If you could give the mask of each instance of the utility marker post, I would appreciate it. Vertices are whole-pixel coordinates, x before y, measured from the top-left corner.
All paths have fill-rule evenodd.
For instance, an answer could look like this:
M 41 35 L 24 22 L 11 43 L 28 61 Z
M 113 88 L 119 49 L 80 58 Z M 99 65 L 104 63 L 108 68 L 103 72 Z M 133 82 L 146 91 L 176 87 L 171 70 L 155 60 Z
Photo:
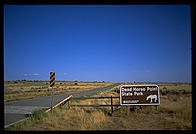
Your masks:
M 55 82 L 55 72 L 50 72 L 50 86 L 52 89 L 51 98 L 52 96 L 51 103 L 51 110 L 53 114 L 53 89 Z

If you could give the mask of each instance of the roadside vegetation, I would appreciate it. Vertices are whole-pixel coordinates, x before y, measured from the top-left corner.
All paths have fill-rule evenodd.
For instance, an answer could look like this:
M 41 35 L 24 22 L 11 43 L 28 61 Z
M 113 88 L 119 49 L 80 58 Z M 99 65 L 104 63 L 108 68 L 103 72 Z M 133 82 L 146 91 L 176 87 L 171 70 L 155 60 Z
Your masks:
M 182 92 L 178 94 L 171 92 L 165 94 L 161 94 L 160 105 L 157 110 L 154 106 L 143 106 L 141 107 L 137 106 L 129 108 L 131 113 L 127 114 L 127 107 L 125 106 L 114 107 L 114 112 L 111 116 L 110 112 L 112 107 L 100 107 L 96 108 L 92 107 L 70 107 L 66 104 L 53 110 L 53 115 L 51 112 L 45 113 L 39 111 L 28 119 L 7 128 L 7 130 L 192 130 L 192 92 Z M 86 99 L 84 100 L 71 100 L 69 104 L 110 104 L 110 99 L 102 99 L 98 100 Z M 191 90 L 191 84 L 177 84 L 173 85 L 167 84 L 158 84 L 160 89 L 167 88 L 168 90 L 177 89 L 175 90 L 184 89 L 187 91 Z M 119 96 L 118 90 L 120 86 L 114 87 L 111 89 L 91 96 Z M 119 104 L 119 99 L 115 99 L 113 104 Z
M 5 81 L 4 84 L 4 101 L 9 101 L 27 99 L 32 98 L 40 96 L 47 96 L 51 95 L 51 89 L 49 86 L 49 81 Z M 69 81 L 56 81 L 55 84 L 54 90 L 54 94 L 64 94 L 76 92 L 91 90 L 94 88 L 100 88 L 109 86 L 115 84 L 111 82 L 87 82 Z

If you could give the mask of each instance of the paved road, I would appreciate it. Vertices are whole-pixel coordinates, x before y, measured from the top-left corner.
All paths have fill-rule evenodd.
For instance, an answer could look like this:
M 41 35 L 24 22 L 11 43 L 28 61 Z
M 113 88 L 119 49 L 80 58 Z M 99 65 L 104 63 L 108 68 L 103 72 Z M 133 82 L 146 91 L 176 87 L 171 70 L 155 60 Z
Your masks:
M 31 99 L 21 100 L 9 102 L 4 103 L 4 119 L 5 127 L 7 127 L 11 125 L 20 120 L 24 119 L 35 110 L 40 109 L 46 109 L 50 108 L 51 104 L 51 96 L 46 96 L 42 97 L 39 97 Z M 85 95 L 89 95 L 100 92 L 100 91 L 104 91 L 118 85 L 120 85 L 120 83 L 117 83 L 113 85 L 108 87 L 102 88 L 92 89 L 92 90 L 80 92 L 72 93 L 73 97 L 73 98 L 77 98 Z M 59 102 L 71 94 L 61 94 L 59 95 L 54 95 L 53 101 L 53 105 L 57 104 Z

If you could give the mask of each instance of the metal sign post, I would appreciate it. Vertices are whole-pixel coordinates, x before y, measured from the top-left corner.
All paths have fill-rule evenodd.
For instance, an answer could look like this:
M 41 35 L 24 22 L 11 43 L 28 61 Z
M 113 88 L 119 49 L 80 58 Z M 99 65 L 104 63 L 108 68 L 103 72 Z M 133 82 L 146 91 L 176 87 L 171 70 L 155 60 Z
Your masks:
M 55 72 L 50 72 L 50 86 L 52 89 L 51 98 L 52 96 L 51 103 L 51 111 L 53 114 L 53 93 L 54 95 L 53 91 L 54 93 L 53 89 L 55 82 Z
M 53 115 L 53 86 L 52 88 L 52 93 L 51 98 L 52 96 L 51 103 L 51 111 Z

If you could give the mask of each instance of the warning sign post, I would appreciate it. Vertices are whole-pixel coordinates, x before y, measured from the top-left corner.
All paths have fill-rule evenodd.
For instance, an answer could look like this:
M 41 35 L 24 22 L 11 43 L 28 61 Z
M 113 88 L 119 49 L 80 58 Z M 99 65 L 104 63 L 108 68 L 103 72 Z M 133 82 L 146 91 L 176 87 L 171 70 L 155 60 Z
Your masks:
M 53 95 L 54 97 L 53 93 L 54 95 L 53 91 L 54 93 L 53 88 L 55 84 L 55 72 L 50 72 L 50 87 L 52 88 L 52 92 L 51 97 L 52 97 L 51 102 L 51 111 L 53 114 L 53 109 L 52 111 L 53 105 Z

